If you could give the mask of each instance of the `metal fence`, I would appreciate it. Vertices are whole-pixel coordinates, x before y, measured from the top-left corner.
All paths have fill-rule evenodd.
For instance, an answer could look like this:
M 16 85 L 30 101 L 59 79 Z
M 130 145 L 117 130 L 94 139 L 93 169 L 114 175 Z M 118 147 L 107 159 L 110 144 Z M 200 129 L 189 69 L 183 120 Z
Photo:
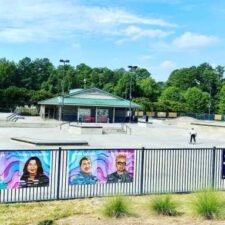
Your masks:
M 198 191 L 204 188 L 212 187 L 219 190 L 225 190 L 225 184 L 222 178 L 222 155 L 223 149 L 212 148 L 202 149 L 135 149 L 133 182 L 127 183 L 99 183 L 91 185 L 69 185 L 68 156 L 70 149 L 61 149 L 50 150 L 52 159 L 50 175 L 50 182 L 48 187 L 35 187 L 11 189 L 4 189 L 0 190 L 0 203 L 13 202 L 40 201 L 49 200 L 68 199 L 101 196 L 108 196 L 117 194 L 132 195 L 137 195 L 157 193 L 178 193 Z M 94 151 L 98 149 L 91 149 Z

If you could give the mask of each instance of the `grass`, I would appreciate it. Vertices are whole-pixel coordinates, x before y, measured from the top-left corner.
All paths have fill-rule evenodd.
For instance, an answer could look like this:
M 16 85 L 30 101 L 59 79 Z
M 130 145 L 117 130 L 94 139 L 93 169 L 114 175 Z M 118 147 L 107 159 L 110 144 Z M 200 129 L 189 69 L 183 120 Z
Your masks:
M 112 217 L 119 218 L 130 215 L 131 213 L 131 208 L 130 208 L 128 200 L 123 196 L 117 196 L 109 199 L 103 207 L 103 214 L 108 217 Z
M 221 196 L 219 196 L 218 192 L 211 190 L 204 190 L 201 192 L 197 193 L 195 198 L 192 203 L 193 209 L 196 214 L 201 216 L 206 219 L 217 219 L 221 217 L 224 212 L 225 207 L 224 205 L 225 203 L 223 199 L 221 199 Z
M 49 220 L 56 221 L 60 219 L 79 214 L 84 214 L 82 215 L 90 214 L 93 210 L 89 204 L 80 200 L 76 200 L 76 202 L 71 200 L 67 201 L 57 201 L 30 203 L 5 204 L 0 204 L 0 225 L 26 225 L 32 223 L 36 221 L 36 224 L 45 220 Z
M 102 214 L 103 208 L 108 202 L 112 202 L 114 198 L 104 197 L 96 198 L 77 199 L 73 200 L 26 203 L 8 204 L 0 204 L 0 225 L 35 225 L 46 220 L 50 220 L 54 221 L 54 224 L 62 224 L 73 225 L 75 220 L 77 224 L 83 224 L 96 223 L 100 220 L 105 222 L 105 224 L 113 224 L 111 218 L 106 218 Z M 172 194 L 170 195 L 173 201 L 177 202 L 179 212 L 183 212 L 185 213 L 178 217 L 168 217 L 160 216 L 152 212 L 149 212 L 149 198 L 152 203 L 158 195 L 121 197 L 126 201 L 125 206 L 127 214 L 123 211 L 122 215 L 129 215 L 120 219 L 121 224 L 161 224 L 165 224 L 169 223 L 174 224 L 197 224 L 195 219 L 199 217 L 197 214 L 193 215 L 193 197 L 196 200 L 198 194 L 194 193 L 195 194 Z M 220 192 L 218 193 L 221 199 L 225 199 L 225 192 Z M 132 208 L 129 206 L 132 205 Z M 132 217 L 128 216 L 132 215 Z
M 178 215 L 177 207 L 177 203 L 174 201 L 172 199 L 170 195 L 167 195 L 163 196 L 158 196 L 153 199 L 150 204 L 151 209 L 156 212 L 157 212 L 157 214 L 169 216 L 174 216 Z

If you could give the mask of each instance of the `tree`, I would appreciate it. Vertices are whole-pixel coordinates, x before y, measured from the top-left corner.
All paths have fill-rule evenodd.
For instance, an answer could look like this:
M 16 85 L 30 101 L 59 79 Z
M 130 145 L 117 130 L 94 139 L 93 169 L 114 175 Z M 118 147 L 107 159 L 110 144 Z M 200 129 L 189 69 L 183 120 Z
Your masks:
M 23 106 L 29 103 L 30 98 L 29 91 L 25 88 L 20 88 L 13 86 L 11 86 L 4 90 L 4 95 L 7 100 L 5 104 L 6 104 L 6 107 L 12 110 L 17 106 Z
M 124 98 L 129 99 L 129 91 L 130 85 L 129 86 L 130 79 L 130 75 L 128 73 L 124 73 L 126 74 L 123 74 L 121 78 L 119 80 L 117 84 L 114 88 L 114 92 L 115 94 Z
M 40 90 L 43 82 L 47 81 L 50 76 L 53 72 L 54 71 L 54 67 L 52 63 L 46 58 L 42 58 L 44 59 L 36 59 L 32 62 L 32 66 L 33 82 L 36 82 L 33 85 L 32 89 L 36 90 Z
M 45 90 L 40 90 L 38 91 L 30 91 L 30 96 L 29 103 L 26 104 L 29 105 L 37 105 L 38 102 L 46 99 L 52 98 L 54 95 L 51 93 Z
M 204 92 L 203 92 L 199 89 L 195 87 L 188 89 L 185 94 L 185 99 L 188 106 L 190 112 L 203 113 L 207 112 L 209 101 L 209 97 L 208 93 Z
M 140 80 L 146 79 L 150 77 L 151 76 L 150 72 L 146 69 L 144 68 L 140 68 L 138 67 L 135 71 L 135 78 L 137 81 Z
M 167 86 L 174 86 L 182 90 L 186 90 L 191 87 L 197 86 L 197 82 L 198 72 L 195 66 L 192 66 L 194 67 L 178 69 L 173 71 L 169 77 L 167 82 Z
M 133 99 L 134 102 L 141 105 L 141 110 L 146 112 L 147 111 L 152 111 L 153 109 L 153 104 L 149 99 L 144 97 L 139 97 L 141 98 L 137 98 Z
M 137 83 L 139 91 L 139 96 L 142 97 L 147 98 L 151 101 L 156 101 L 159 95 L 160 91 L 159 87 L 155 81 L 155 80 L 148 76 L 147 78 L 139 79 Z
M 184 101 L 184 98 L 182 92 L 179 88 L 172 86 L 170 87 L 168 87 L 164 89 L 159 99 L 161 101 L 167 101 L 182 102 Z
M 174 112 L 186 112 L 188 111 L 188 107 L 186 103 L 184 102 L 179 102 L 166 100 L 162 100 L 160 101 L 159 101 L 155 103 L 154 103 L 153 107 L 155 111 Z
M 4 89 L 10 86 L 14 85 L 18 85 L 18 78 L 16 72 L 16 66 L 14 62 L 10 62 L 4 58 L 2 59 L 0 59 L 0 88 L 3 89 Z
M 225 114 L 225 85 L 223 85 L 220 91 L 219 96 L 219 113 L 224 114 Z
M 75 68 L 76 72 L 77 86 L 80 88 L 84 88 L 85 84 L 84 80 L 86 80 L 86 88 L 90 87 L 90 75 L 92 71 L 92 68 L 83 63 L 82 63 L 78 65 L 77 64 L 76 70 Z
M 19 82 L 18 86 L 20 87 L 24 87 L 28 89 L 33 89 L 33 86 L 35 82 L 33 70 L 32 60 L 30 58 L 26 57 L 19 61 L 19 63 L 17 65 L 17 73 L 19 78 Z

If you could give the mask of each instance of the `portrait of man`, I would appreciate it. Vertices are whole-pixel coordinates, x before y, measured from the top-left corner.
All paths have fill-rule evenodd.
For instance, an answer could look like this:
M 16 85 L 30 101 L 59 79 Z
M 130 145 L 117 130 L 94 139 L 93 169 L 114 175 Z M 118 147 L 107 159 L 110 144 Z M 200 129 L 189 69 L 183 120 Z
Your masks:
M 93 175 L 92 176 L 91 169 L 91 165 L 92 167 L 91 160 L 91 159 L 85 156 L 81 158 L 79 163 L 80 167 L 80 171 L 77 175 L 72 182 L 73 185 L 90 184 L 96 184 L 97 180 L 97 177 Z
M 126 155 L 122 154 L 119 154 L 116 158 L 115 163 L 116 171 L 111 174 L 110 173 L 107 177 L 107 183 L 118 183 L 131 182 L 133 181 L 133 177 L 127 172 L 126 167 L 126 162 L 127 160 Z

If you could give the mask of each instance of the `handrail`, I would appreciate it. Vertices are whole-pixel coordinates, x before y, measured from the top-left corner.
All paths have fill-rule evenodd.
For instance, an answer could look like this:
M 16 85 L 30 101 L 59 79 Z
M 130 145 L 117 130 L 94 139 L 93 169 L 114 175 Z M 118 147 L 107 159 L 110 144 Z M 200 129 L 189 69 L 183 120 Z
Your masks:
M 9 115 L 6 119 L 6 121 L 10 121 L 11 120 L 18 115 L 17 113 L 13 113 Z
M 122 131 L 123 129 L 126 133 L 127 134 L 129 130 L 129 132 L 130 136 L 132 132 L 131 126 L 130 128 L 127 124 L 121 123 Z
M 68 122 L 64 122 L 60 124 L 60 130 L 61 130 L 63 125 L 69 124 L 69 127 L 71 122 L 70 121 Z
M 19 119 L 24 119 L 24 117 L 22 116 L 16 116 L 12 118 L 11 117 L 11 121 L 15 122 Z

